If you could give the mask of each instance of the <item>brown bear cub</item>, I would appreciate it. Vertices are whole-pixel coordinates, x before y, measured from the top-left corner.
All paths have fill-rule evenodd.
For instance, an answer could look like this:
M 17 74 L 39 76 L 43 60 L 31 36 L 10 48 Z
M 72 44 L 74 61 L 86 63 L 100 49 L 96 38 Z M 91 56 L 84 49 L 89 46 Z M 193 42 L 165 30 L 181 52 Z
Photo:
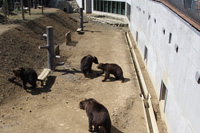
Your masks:
M 107 64 L 100 63 L 97 67 L 97 68 L 102 70 L 102 72 L 98 74 L 100 74 L 100 75 L 104 73 L 105 71 L 105 76 L 104 80 L 101 81 L 105 82 L 110 76 L 110 74 L 113 74 L 115 77 L 117 81 L 119 79 L 123 82 L 125 82 L 125 80 L 123 76 L 123 72 L 120 66 L 116 64 L 112 64 L 106 63 Z
M 92 98 L 88 99 L 86 99 L 81 101 L 79 104 L 80 109 L 86 110 L 87 116 L 88 116 L 89 124 L 89 132 L 98 132 L 99 130 L 99 126 L 103 126 L 105 128 L 106 132 L 106 133 L 110 133 L 111 131 L 111 122 L 108 110 L 101 104 L 94 99 Z M 92 126 L 94 126 L 94 130 L 93 128 Z
M 21 68 L 14 70 L 13 71 L 13 72 L 16 77 L 20 77 L 23 82 L 23 88 L 26 89 L 26 85 L 27 83 L 31 84 L 33 88 L 36 88 L 37 74 L 32 68 L 25 68 L 21 67 Z
M 98 64 L 98 60 L 95 56 L 87 55 L 88 56 L 84 56 L 82 59 L 80 64 L 81 68 L 81 72 L 83 73 L 85 77 L 89 77 L 89 73 L 92 73 L 92 68 L 91 70 L 92 66 L 92 63 Z

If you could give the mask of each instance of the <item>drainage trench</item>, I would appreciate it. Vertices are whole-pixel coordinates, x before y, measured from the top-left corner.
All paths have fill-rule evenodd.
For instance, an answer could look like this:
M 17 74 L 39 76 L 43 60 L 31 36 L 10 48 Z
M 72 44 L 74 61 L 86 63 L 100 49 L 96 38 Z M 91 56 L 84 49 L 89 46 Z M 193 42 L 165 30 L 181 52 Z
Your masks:
M 125 35 L 127 42 L 128 43 L 131 55 L 134 65 L 135 66 L 138 79 L 140 87 L 142 93 L 141 94 L 141 100 L 143 104 L 143 106 L 145 117 L 146 122 L 147 126 L 148 133 L 159 133 L 156 120 L 154 113 L 154 112 L 151 101 L 151 96 L 147 89 L 142 73 L 142 72 L 139 65 L 138 61 L 136 57 L 136 55 L 134 51 L 135 48 L 133 46 L 130 38 L 128 33 L 126 32 L 125 31 Z

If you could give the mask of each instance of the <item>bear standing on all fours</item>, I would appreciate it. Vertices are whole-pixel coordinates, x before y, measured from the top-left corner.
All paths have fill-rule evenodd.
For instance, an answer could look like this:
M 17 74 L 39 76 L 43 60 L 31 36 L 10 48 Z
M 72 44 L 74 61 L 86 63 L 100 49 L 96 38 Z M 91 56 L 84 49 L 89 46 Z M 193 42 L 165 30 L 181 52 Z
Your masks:
M 36 88 L 37 74 L 32 68 L 25 68 L 21 67 L 21 68 L 14 70 L 13 71 L 13 72 L 16 77 L 20 77 L 23 82 L 23 88 L 26 89 L 26 86 L 27 82 L 32 85 L 33 88 Z
M 88 116 L 89 124 L 89 131 L 92 132 L 98 132 L 99 130 L 99 126 L 103 126 L 105 128 L 106 132 L 106 133 L 110 133 L 111 131 L 111 122 L 108 110 L 101 104 L 94 99 L 92 98 L 88 99 L 86 99 L 81 101 L 79 104 L 80 109 L 86 110 L 87 116 Z M 94 129 L 91 127 L 94 126 Z
M 105 82 L 110 76 L 110 74 L 113 74 L 115 77 L 117 81 L 119 79 L 123 82 L 125 82 L 125 80 L 123 76 L 123 72 L 120 66 L 116 64 L 112 64 L 106 63 L 107 64 L 100 63 L 97 67 L 97 68 L 102 70 L 103 71 L 99 74 L 103 74 L 105 71 L 105 76 L 104 80 L 101 81 Z
M 82 58 L 80 66 L 81 66 L 81 71 L 84 75 L 85 77 L 89 77 L 89 73 L 92 73 L 92 68 L 91 70 L 92 66 L 92 63 L 98 64 L 98 59 L 94 56 L 89 55 L 85 56 Z

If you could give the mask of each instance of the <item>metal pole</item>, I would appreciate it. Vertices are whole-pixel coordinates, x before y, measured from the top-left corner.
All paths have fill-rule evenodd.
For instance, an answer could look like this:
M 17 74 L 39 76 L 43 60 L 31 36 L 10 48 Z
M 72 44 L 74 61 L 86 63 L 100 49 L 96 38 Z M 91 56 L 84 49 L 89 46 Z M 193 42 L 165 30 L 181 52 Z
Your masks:
M 47 54 L 48 58 L 48 68 L 52 70 L 55 70 L 55 55 L 54 50 L 53 35 L 53 26 L 47 26 L 46 29 L 47 34 L 44 34 L 43 36 L 45 35 L 47 38 L 47 46 L 41 46 L 38 48 L 42 49 L 46 49 L 48 50 Z
M 53 35 L 53 26 L 47 26 L 47 30 L 46 28 L 47 32 L 47 38 L 48 52 L 48 58 L 49 62 L 48 63 L 48 67 L 52 70 L 56 69 L 55 68 L 55 55 L 54 50 Z
M 43 9 L 44 11 L 43 7 L 44 9 L 43 0 L 41 0 L 42 12 L 43 15 Z
M 83 30 L 83 8 L 80 8 L 80 26 L 82 32 Z
M 23 4 L 23 0 L 21 0 L 21 5 L 22 17 L 24 21 L 24 11 Z

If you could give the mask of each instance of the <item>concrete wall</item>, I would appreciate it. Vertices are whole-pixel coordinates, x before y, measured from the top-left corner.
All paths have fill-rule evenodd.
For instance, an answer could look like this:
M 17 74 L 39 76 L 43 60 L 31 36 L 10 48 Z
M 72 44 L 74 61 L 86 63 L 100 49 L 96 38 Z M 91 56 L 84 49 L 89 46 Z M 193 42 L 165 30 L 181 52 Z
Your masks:
M 76 0 L 80 8 L 84 8 L 82 6 L 82 0 Z
M 165 118 L 170 132 L 177 133 L 182 132 L 180 133 L 200 132 L 200 127 L 199 125 L 200 121 L 200 117 L 199 113 L 200 109 L 200 103 L 198 99 L 200 96 L 200 86 L 195 79 L 196 72 L 200 70 L 200 33 L 174 13 L 169 9 L 160 3 L 148 0 L 131 0 L 131 19 L 130 28 L 133 35 L 136 41 L 136 32 L 138 32 L 138 39 L 137 44 L 140 50 L 142 56 L 144 57 L 144 50 L 146 45 L 148 51 L 147 64 L 147 68 L 153 80 L 156 87 L 156 91 L 159 99 L 161 83 L 162 79 L 168 91 L 165 105 L 166 103 L 165 113 L 164 111 L 164 107 L 161 106 L 161 111 L 164 112 Z M 169 43 L 169 36 L 170 32 L 172 36 L 171 39 L 171 43 Z M 178 52 L 176 52 L 175 46 L 178 46 Z
M 187 133 L 194 132 L 196 133 L 200 131 L 200 114 L 199 116 L 200 108 L 200 103 L 198 99 L 200 96 L 200 84 L 197 83 L 195 76 L 196 72 L 200 70 L 200 33 L 189 24 L 182 19 L 168 8 L 160 3 L 149 0 L 124 0 L 131 5 L 131 13 L 130 24 L 129 24 L 131 32 L 136 41 L 141 54 L 144 57 L 145 46 L 148 49 L 146 66 L 149 73 L 156 88 L 158 99 L 160 95 L 161 82 L 162 80 L 167 89 L 167 93 L 165 102 L 161 101 L 160 103 L 161 107 L 161 111 L 166 121 L 168 128 L 169 132 L 176 133 Z M 171 33 L 171 41 L 169 44 L 169 37 Z M 178 47 L 178 51 L 176 51 L 176 47 Z M 163 110 L 165 105 L 165 111 Z

